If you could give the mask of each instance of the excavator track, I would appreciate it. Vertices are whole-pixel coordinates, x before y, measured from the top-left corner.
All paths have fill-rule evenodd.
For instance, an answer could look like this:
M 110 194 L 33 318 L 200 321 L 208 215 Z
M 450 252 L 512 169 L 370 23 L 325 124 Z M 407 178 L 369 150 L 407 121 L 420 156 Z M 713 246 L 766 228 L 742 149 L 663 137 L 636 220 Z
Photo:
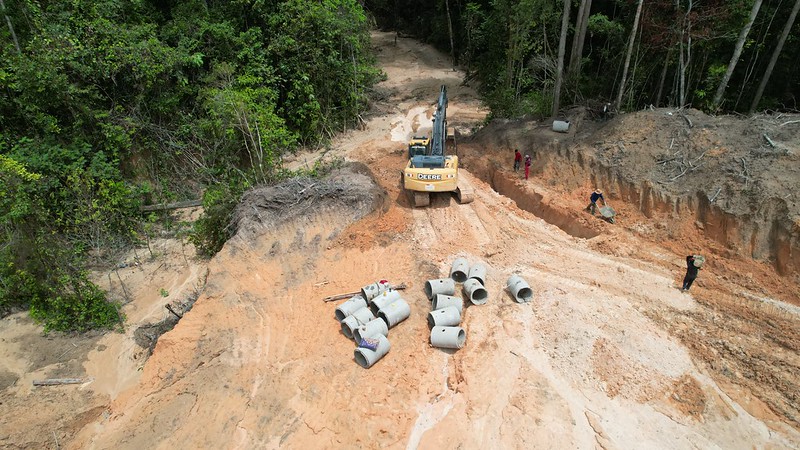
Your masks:
M 460 204 L 464 204 L 471 203 L 474 199 L 474 192 L 472 188 L 465 187 L 460 185 L 456 190 L 456 195 L 457 199 Z

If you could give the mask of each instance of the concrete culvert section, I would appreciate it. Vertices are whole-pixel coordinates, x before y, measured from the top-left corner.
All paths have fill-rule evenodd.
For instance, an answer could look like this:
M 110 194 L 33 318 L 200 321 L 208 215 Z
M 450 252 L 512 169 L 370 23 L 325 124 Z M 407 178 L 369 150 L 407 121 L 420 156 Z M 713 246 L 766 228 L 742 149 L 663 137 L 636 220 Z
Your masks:
M 463 283 L 468 277 L 468 273 L 470 269 L 469 264 L 466 258 L 458 258 L 453 262 L 450 273 L 450 276 L 455 282 L 459 283 Z
M 465 295 L 470 301 L 472 303 L 476 305 L 480 305 L 484 304 L 488 302 L 488 292 L 480 282 L 476 279 L 469 279 L 463 283 L 463 290 Z
M 341 321 L 341 327 L 343 334 L 350 339 L 354 339 L 354 330 L 360 326 L 369 322 L 376 318 L 368 307 L 363 307 Z
M 388 327 L 384 319 L 376 318 L 353 330 L 354 339 L 356 343 L 360 343 L 362 339 L 372 337 L 377 334 L 381 334 L 388 337 Z
M 437 294 L 452 295 L 455 293 L 455 281 L 451 278 L 446 278 L 442 279 L 434 279 L 425 281 L 424 291 L 428 299 L 432 301 Z
M 454 326 L 434 326 L 431 331 L 430 338 L 430 342 L 432 346 L 440 348 L 457 349 L 463 348 L 466 341 L 466 333 L 464 329 Z
M 437 294 L 434 298 L 432 304 L 432 309 L 436 310 L 448 307 L 456 307 L 460 313 L 464 312 L 463 311 L 463 300 L 459 297 L 441 294 Z
M 362 287 L 361 292 L 361 296 L 368 301 L 370 301 L 374 298 L 390 289 L 390 283 L 384 283 L 376 282 Z
M 526 303 L 533 300 L 533 292 L 527 282 L 518 275 L 515 274 L 510 277 L 507 282 L 507 289 L 517 303 Z
M 378 341 L 377 349 L 373 350 L 363 347 L 359 347 L 354 350 L 354 358 L 358 365 L 364 368 L 369 368 L 371 367 L 388 353 L 391 347 L 390 343 L 387 337 L 381 334 L 377 334 L 370 338 Z
M 428 313 L 428 323 L 429 327 L 442 326 L 453 326 L 458 325 L 461 321 L 461 312 L 455 307 L 451 306 L 440 309 L 434 310 Z
M 379 318 L 385 321 L 389 329 L 395 326 L 410 316 L 410 306 L 404 299 L 400 298 L 392 302 L 379 310 L 378 315 Z
M 468 274 L 468 278 L 474 279 L 478 280 L 481 284 L 485 286 L 485 282 L 487 273 L 487 269 L 485 265 L 481 263 L 477 263 L 471 266 Z
M 377 315 L 379 311 L 387 306 L 393 302 L 401 298 L 399 291 L 393 290 L 388 290 L 390 291 L 385 291 L 377 296 L 371 300 L 370 307 L 372 309 L 373 313 Z
M 367 306 L 366 300 L 360 295 L 356 295 L 340 305 L 336 308 L 335 312 L 335 316 L 338 321 L 342 321 L 353 313 L 359 309 Z

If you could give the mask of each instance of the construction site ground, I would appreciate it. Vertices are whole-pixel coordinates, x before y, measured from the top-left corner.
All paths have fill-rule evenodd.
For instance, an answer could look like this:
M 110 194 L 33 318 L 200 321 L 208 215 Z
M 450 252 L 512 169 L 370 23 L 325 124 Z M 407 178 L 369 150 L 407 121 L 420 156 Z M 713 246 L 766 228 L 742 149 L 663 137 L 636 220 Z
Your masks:
M 190 244 L 167 235 L 130 254 L 115 267 L 97 272 L 96 281 L 125 303 L 125 332 L 45 335 L 23 312 L 0 319 L 0 448 L 140 449 L 145 448 L 288 448 L 489 449 L 572 448 L 589 449 L 800 448 L 800 285 L 795 264 L 798 215 L 798 116 L 711 117 L 694 110 L 653 109 L 602 120 L 583 108 L 568 109 L 569 133 L 553 133 L 549 121 L 485 121 L 487 112 L 446 56 L 412 40 L 376 31 L 372 40 L 387 79 L 377 86 L 371 111 L 361 128 L 338 136 L 332 146 L 287 158 L 287 167 L 312 167 L 316 161 L 344 161 L 328 179 L 303 180 L 247 193 L 236 213 L 237 234 L 210 262 L 195 258 Z M 409 136 L 429 130 L 432 107 L 442 84 L 449 86 L 448 124 L 458 130 L 458 152 L 464 165 L 459 176 L 475 190 L 475 201 L 462 206 L 447 194 L 435 195 L 429 208 L 411 208 L 399 181 Z M 408 284 L 402 295 L 412 308 L 410 317 L 389 331 L 390 352 L 368 370 L 353 361 L 354 342 L 345 338 L 327 296 L 354 291 L 381 279 Z M 465 347 L 456 351 L 430 347 L 427 318 L 431 306 L 423 291 L 425 280 L 446 277 L 457 256 L 487 265 L 488 303 L 464 308 Z M 173 315 L 164 305 L 178 307 L 196 299 L 192 308 L 163 331 L 152 350 L 137 344 L 137 330 Z M 618 213 L 615 226 L 585 212 L 589 192 L 598 186 Z M 535 291 L 532 303 L 517 304 L 504 288 L 510 275 L 519 273 Z M 704 254 L 708 259 L 690 292 L 680 291 L 687 254 Z M 512 169 L 514 147 L 534 157 L 530 180 Z M 34 379 L 82 378 L 81 384 L 33 387 Z M 183 210 L 181 220 L 196 218 L 199 210 Z M 697 209 L 706 207 L 709 220 L 698 218 Z

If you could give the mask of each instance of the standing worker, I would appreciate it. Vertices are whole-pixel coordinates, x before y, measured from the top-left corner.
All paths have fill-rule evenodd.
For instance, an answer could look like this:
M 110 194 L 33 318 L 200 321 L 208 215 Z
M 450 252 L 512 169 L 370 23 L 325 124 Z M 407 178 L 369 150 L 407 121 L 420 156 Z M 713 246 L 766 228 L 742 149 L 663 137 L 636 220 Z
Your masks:
M 525 178 L 526 180 L 530 177 L 529 176 L 530 167 L 532 163 L 530 155 L 526 155 L 525 158 Z
M 686 257 L 687 267 L 687 271 L 683 281 L 682 291 L 688 291 L 696 278 L 698 274 L 698 272 L 705 260 L 704 256 L 698 255 L 690 255 Z
M 594 216 L 597 208 L 597 200 L 601 200 L 604 206 L 606 206 L 606 202 L 603 196 L 603 192 L 599 189 L 595 189 L 590 197 L 590 203 L 585 210 L 589 211 Z
M 515 173 L 519 170 L 521 161 L 522 161 L 522 155 L 517 148 L 516 150 L 515 148 L 514 167 L 513 165 Z

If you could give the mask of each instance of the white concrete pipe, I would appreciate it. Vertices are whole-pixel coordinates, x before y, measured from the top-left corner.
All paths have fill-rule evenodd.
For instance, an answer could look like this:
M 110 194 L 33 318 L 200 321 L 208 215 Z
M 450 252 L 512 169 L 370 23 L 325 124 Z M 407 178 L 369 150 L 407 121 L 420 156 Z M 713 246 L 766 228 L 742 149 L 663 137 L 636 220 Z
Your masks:
M 378 311 L 378 317 L 385 321 L 389 329 L 390 329 L 410 316 L 410 307 L 404 299 L 400 298 L 392 302 Z
M 372 310 L 375 314 L 382 308 L 386 306 L 396 300 L 401 298 L 399 291 L 393 290 L 388 290 L 381 293 L 370 301 L 370 305 Z
M 517 303 L 526 303 L 532 301 L 533 297 L 533 292 L 529 285 L 519 276 L 515 274 L 510 277 L 507 282 L 507 288 L 514 298 Z
M 354 338 L 353 332 L 358 327 L 367 323 L 376 318 L 368 307 L 362 307 L 351 315 L 347 317 L 341 322 L 341 326 L 343 334 L 350 339 Z
M 436 294 L 453 295 L 455 292 L 455 281 L 451 278 L 444 278 L 442 279 L 434 279 L 426 281 L 424 289 L 427 297 L 432 301 Z
M 353 330 L 353 337 L 356 343 L 360 343 L 362 339 L 372 337 L 379 333 L 384 336 L 388 336 L 388 327 L 385 321 L 379 318 L 376 318 Z
M 569 121 L 565 121 L 555 120 L 553 123 L 552 127 L 553 131 L 565 133 L 569 130 L 570 123 Z
M 454 326 L 460 324 L 461 318 L 461 314 L 456 307 L 447 307 L 445 308 L 431 311 L 428 315 L 428 323 L 429 327 L 440 326 Z
M 431 331 L 430 342 L 432 346 L 440 348 L 460 349 L 465 345 L 466 335 L 464 330 L 460 327 L 438 326 L 434 326 Z
M 469 264 L 467 259 L 461 257 L 456 259 L 453 263 L 451 267 L 450 276 L 455 282 L 462 283 L 468 278 Z
M 477 305 L 481 305 L 487 303 L 488 299 L 488 292 L 480 282 L 476 279 L 472 278 L 473 279 L 469 279 L 463 283 L 463 290 L 465 295 L 473 304 Z
M 361 294 L 365 300 L 369 301 L 381 293 L 387 291 L 390 287 L 390 283 L 383 283 L 377 282 L 372 284 L 365 286 L 361 288 Z
M 352 297 L 348 300 L 337 307 L 335 311 L 335 315 L 336 319 L 340 322 L 357 310 L 368 305 L 366 301 L 360 294 Z
M 485 282 L 486 276 L 487 271 L 486 266 L 480 263 L 477 263 L 471 267 L 468 274 L 468 279 L 477 279 L 481 284 L 485 286 Z
M 389 352 L 391 346 L 386 336 L 378 334 L 372 337 L 379 340 L 378 345 L 376 350 L 372 350 L 363 347 L 359 347 L 354 350 L 354 357 L 357 363 L 364 368 L 369 368 Z
M 459 314 L 463 312 L 463 301 L 460 297 L 452 296 L 441 294 L 437 294 L 434 298 L 432 304 L 432 309 L 436 310 L 448 307 L 455 307 L 459 310 Z

